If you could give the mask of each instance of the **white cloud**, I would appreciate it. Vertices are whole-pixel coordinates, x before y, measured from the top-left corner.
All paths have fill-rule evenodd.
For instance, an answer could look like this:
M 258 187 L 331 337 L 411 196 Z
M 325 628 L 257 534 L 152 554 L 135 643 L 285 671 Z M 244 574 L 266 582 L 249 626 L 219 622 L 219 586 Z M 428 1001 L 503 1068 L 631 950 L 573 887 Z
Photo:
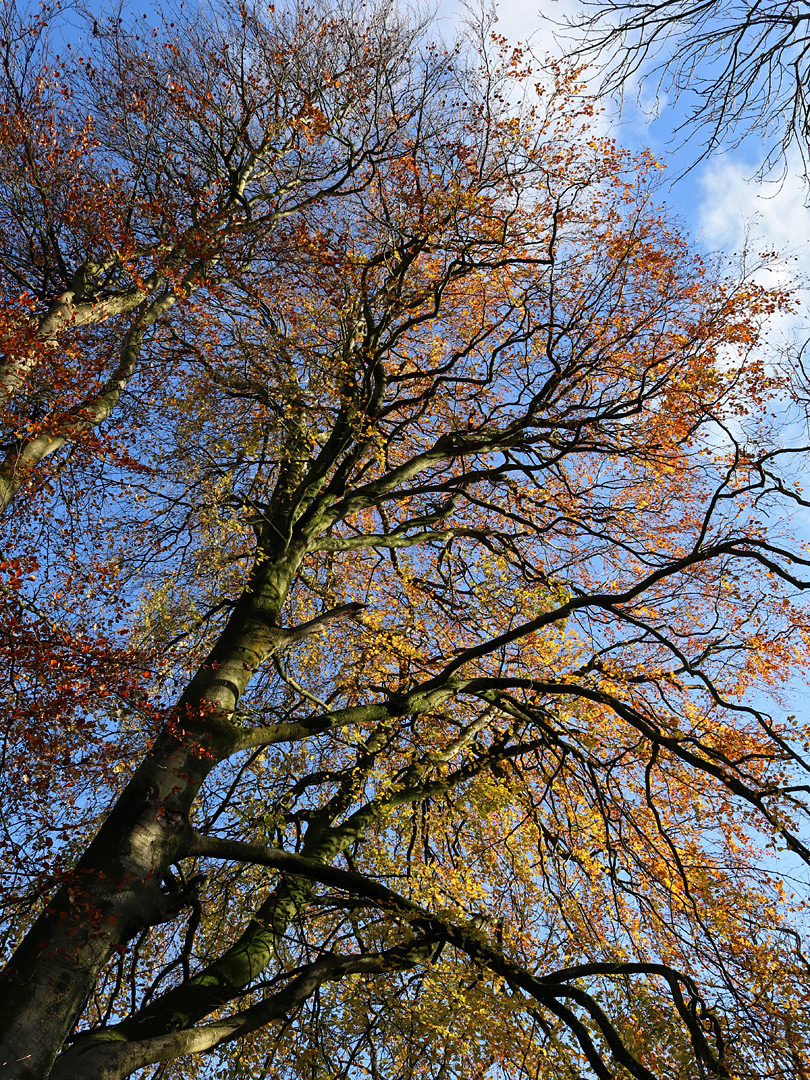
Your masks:
M 748 163 L 721 157 L 704 166 L 699 185 L 702 197 L 697 216 L 697 222 L 706 246 L 728 250 L 768 250 L 778 252 L 783 273 L 797 282 L 810 274 L 810 210 L 805 205 L 806 192 L 799 169 L 790 170 L 782 183 L 761 183 L 750 178 L 756 167 Z
M 529 44 L 538 56 L 557 54 L 560 50 L 554 39 L 551 23 L 540 16 L 539 3 L 525 0 L 499 0 L 495 6 L 498 20 L 494 30 L 508 38 L 511 43 Z M 457 23 L 468 14 L 475 14 L 481 9 L 475 1 L 465 4 L 464 0 L 442 0 L 438 7 L 437 18 L 449 27 Z M 578 8 L 576 0 L 560 0 L 554 6 L 554 18 L 561 18 L 568 13 L 573 14 Z M 482 7 L 486 11 L 489 6 L 485 3 Z
M 750 254 L 753 261 L 759 252 L 775 253 L 777 257 L 769 266 L 754 275 L 756 281 L 764 286 L 786 288 L 795 292 L 801 308 L 795 315 L 774 320 L 773 335 L 806 341 L 810 324 L 808 302 L 810 294 L 810 209 L 805 205 L 806 191 L 799 168 L 789 169 L 783 183 L 762 182 L 751 179 L 757 167 L 749 162 L 728 157 L 715 159 L 703 166 L 698 186 L 700 201 L 695 217 L 704 248 Z

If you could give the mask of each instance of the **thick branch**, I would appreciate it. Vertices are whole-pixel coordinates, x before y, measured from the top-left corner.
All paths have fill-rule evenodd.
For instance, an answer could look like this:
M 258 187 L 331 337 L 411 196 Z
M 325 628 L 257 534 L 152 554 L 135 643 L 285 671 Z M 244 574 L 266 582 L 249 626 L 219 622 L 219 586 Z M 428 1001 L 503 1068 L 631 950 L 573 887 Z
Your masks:
M 122 1080 L 139 1068 L 171 1060 L 183 1055 L 208 1051 L 285 1017 L 306 1000 L 326 981 L 337 980 L 352 974 L 377 974 L 383 971 L 407 969 L 424 957 L 428 947 L 421 941 L 380 953 L 352 956 L 327 956 L 307 966 L 282 989 L 266 997 L 247 1009 L 211 1023 L 184 1029 L 149 1038 L 129 1040 L 120 1036 L 116 1027 L 97 1030 L 82 1037 L 58 1059 L 51 1074 L 51 1080 L 86 1080 L 90 1076 L 102 1080 Z
M 644 974 L 662 976 L 669 984 L 677 1010 L 687 1024 L 695 1051 L 699 1058 L 721 1076 L 726 1075 L 721 1059 L 710 1048 L 700 1025 L 695 1019 L 695 1003 L 700 1018 L 709 1015 L 692 979 L 663 964 L 599 964 L 570 968 L 538 977 L 516 964 L 494 947 L 475 925 L 455 922 L 434 914 L 383 885 L 358 873 L 324 865 L 279 849 L 195 834 L 189 854 L 264 865 L 358 895 L 402 916 L 418 931 L 444 938 L 469 956 L 527 993 L 540 1005 L 544 1005 L 563 1017 L 578 1037 L 587 1055 L 591 1057 L 592 1045 L 579 1021 L 572 1023 L 570 1011 L 558 1001 L 567 998 L 585 1010 L 597 1025 L 616 1059 L 638 1080 L 655 1080 L 654 1076 L 626 1049 L 615 1029 L 597 1003 L 586 991 L 566 984 L 572 980 L 593 975 L 621 975 Z M 678 983 L 686 986 L 690 996 L 690 1006 L 684 1003 Z M 711 1020 L 719 1052 L 722 1056 L 722 1046 L 716 1024 Z

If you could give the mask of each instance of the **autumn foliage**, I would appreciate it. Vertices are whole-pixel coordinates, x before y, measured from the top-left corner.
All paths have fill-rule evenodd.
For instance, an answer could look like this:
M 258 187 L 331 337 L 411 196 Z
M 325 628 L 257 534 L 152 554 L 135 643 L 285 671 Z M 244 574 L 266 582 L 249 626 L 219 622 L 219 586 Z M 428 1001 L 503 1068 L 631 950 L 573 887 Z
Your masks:
M 809 967 L 802 945 L 807 781 L 807 729 L 787 713 L 806 661 L 808 558 L 789 520 L 801 508 L 801 452 L 782 432 L 795 400 L 791 372 L 772 363 L 760 339 L 769 316 L 789 299 L 704 265 L 654 204 L 656 164 L 598 135 L 574 74 L 536 63 L 480 25 L 452 48 L 428 25 L 392 4 L 321 3 L 131 18 L 5 12 L 0 50 L 0 271 L 3 704 L 2 1077 L 198 1076 L 303 1078 L 807 1077 Z

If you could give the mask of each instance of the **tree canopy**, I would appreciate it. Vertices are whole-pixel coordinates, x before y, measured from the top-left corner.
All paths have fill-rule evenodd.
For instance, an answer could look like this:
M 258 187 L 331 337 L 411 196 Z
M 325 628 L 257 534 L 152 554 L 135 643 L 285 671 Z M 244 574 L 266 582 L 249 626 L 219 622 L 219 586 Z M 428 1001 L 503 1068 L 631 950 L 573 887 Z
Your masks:
M 789 520 L 807 507 L 797 479 L 805 446 L 786 445 L 780 430 L 795 397 L 791 373 L 768 362 L 761 328 L 790 298 L 703 264 L 655 205 L 656 163 L 596 134 L 574 73 L 531 64 L 485 25 L 448 47 L 415 15 L 389 3 L 317 2 L 268 7 L 246 5 L 128 20 L 113 9 L 65 35 L 49 14 L 5 13 L 0 58 L 0 269 L 3 705 L 2 905 L 4 956 L 0 1040 L 3 1077 L 221 1076 L 266 1078 L 667 1078 L 807 1076 L 809 981 L 802 936 L 806 901 L 784 871 L 805 860 L 808 731 L 782 700 L 807 659 L 809 556 Z

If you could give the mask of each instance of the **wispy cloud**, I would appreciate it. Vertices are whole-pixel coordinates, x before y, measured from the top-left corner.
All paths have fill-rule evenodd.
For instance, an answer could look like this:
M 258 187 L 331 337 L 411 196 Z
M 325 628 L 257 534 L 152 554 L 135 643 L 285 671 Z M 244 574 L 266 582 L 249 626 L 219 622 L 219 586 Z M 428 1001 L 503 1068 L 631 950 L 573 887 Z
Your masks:
M 703 167 L 699 185 L 702 197 L 697 216 L 697 222 L 705 244 L 712 248 L 731 251 L 750 250 L 767 250 L 779 253 L 779 272 L 798 285 L 810 278 L 810 210 L 805 204 L 806 192 L 799 170 L 789 171 L 783 182 L 759 182 L 750 178 L 757 168 L 755 163 L 719 157 Z

